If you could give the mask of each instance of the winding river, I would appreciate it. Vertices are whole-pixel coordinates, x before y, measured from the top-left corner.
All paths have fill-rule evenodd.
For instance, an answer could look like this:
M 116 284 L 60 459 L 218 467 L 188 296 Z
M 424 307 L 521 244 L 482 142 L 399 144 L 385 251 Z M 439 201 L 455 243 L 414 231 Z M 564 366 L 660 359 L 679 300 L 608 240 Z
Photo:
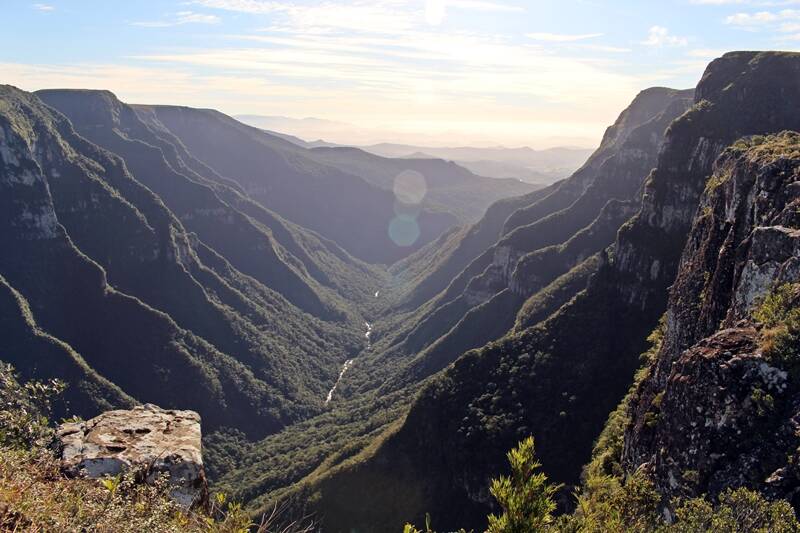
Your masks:
M 332 399 L 335 392 L 344 375 L 347 371 L 354 363 L 354 359 L 349 359 L 344 362 L 339 375 L 333 386 L 328 393 L 325 402 L 326 406 Z M 369 322 L 365 322 L 366 331 L 365 333 L 365 337 L 367 341 L 367 349 L 371 348 L 371 340 L 372 326 Z

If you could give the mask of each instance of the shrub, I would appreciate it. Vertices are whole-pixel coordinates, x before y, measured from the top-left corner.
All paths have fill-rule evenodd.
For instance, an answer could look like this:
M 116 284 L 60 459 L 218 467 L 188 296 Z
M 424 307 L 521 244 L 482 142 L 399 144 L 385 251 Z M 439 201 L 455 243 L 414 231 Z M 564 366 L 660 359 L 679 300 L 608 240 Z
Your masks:
M 796 378 L 800 372 L 800 309 L 796 304 L 798 300 L 798 284 L 784 284 L 777 287 L 767 295 L 763 302 L 753 313 L 754 319 L 763 326 L 761 333 L 761 348 L 764 355 L 769 361 L 789 371 Z
M 489 523 L 487 533 L 534 533 L 542 531 L 552 522 L 552 513 L 557 509 L 553 498 L 562 486 L 549 484 L 545 474 L 538 471 L 542 464 L 535 458 L 533 437 L 529 437 L 508 453 L 508 458 L 511 468 L 511 475 L 501 477 L 492 481 L 490 491 L 503 511 L 499 516 L 493 514 L 488 517 Z
M 35 445 L 43 445 L 52 439 L 53 434 L 52 429 L 48 427 L 52 399 L 62 393 L 65 388 L 65 383 L 54 380 L 45 382 L 39 381 L 29 381 L 23 384 L 19 382 L 12 366 L 0 361 L 0 445 L 23 448 L 30 448 Z
M 64 384 L 57 381 L 20 383 L 11 366 L 0 362 L 0 531 L 36 531 L 153 532 L 240 533 L 309 533 L 313 527 L 292 523 L 280 526 L 281 516 L 277 509 L 257 523 L 237 504 L 218 494 L 214 500 L 209 515 L 202 511 L 186 512 L 169 498 L 170 486 L 166 477 L 160 477 L 151 484 L 141 483 L 142 475 L 132 471 L 120 476 L 96 480 L 66 478 L 60 471 L 60 464 L 49 448 L 54 430 L 47 424 L 52 399 L 64 390 Z
M 702 498 L 694 498 L 685 502 L 676 509 L 676 523 L 668 528 L 669 533 L 692 533 L 705 531 L 723 533 L 749 532 L 754 533 L 786 533 L 800 531 L 800 526 L 789 503 L 783 500 L 772 502 L 765 500 L 759 493 L 743 488 L 734 490 L 728 489 L 719 497 L 719 505 L 715 508 L 707 501 Z

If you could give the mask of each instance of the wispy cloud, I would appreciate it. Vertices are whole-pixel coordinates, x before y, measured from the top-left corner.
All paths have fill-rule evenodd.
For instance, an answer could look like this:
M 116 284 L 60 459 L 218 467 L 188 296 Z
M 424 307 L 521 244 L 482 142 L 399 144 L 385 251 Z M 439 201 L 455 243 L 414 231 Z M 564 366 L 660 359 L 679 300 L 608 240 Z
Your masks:
M 554 42 L 572 42 L 595 38 L 603 36 L 603 33 L 577 34 L 568 34 L 546 33 L 529 33 L 525 35 L 531 39 L 539 41 Z
M 661 26 L 652 27 L 644 43 L 653 47 L 675 47 L 661 56 L 663 69 L 639 69 L 636 58 L 619 55 L 642 51 L 641 40 L 626 35 L 606 43 L 611 30 L 592 19 L 586 30 L 567 31 L 542 25 L 526 36 L 515 21 L 534 3 L 523 0 L 177 0 L 185 11 L 145 15 L 133 24 L 150 28 L 226 22 L 206 31 L 212 37 L 204 42 L 175 40 L 169 45 L 133 47 L 126 57 L 116 56 L 91 64 L 0 65 L 5 79 L 32 89 L 55 86 L 109 88 L 130 101 L 214 107 L 230 113 L 325 117 L 369 128 L 387 127 L 420 135 L 438 135 L 450 142 L 465 142 L 467 138 L 493 143 L 549 143 L 554 138 L 598 137 L 637 92 L 651 83 L 688 85 L 702 70 L 700 53 L 687 55 L 678 47 L 703 41 L 675 35 Z M 139 31 L 147 39 L 150 31 Z
M 726 17 L 725 22 L 726 24 L 739 27 L 753 29 L 770 26 L 774 23 L 791 20 L 800 20 L 800 10 L 792 9 L 786 9 L 778 11 L 762 11 L 750 13 L 744 12 L 737 13 Z
M 761 32 L 772 34 L 772 41 L 785 44 L 800 40 L 800 9 L 784 9 L 775 11 L 741 12 L 726 17 L 725 23 L 735 28 L 752 32 Z
M 392 0 L 356 0 L 348 2 L 327 2 L 317 5 L 299 5 L 293 2 L 288 2 L 268 0 L 191 0 L 191 3 L 215 9 L 255 14 L 290 13 L 296 16 L 309 15 L 316 13 L 326 13 L 336 14 L 337 18 L 342 19 L 348 17 L 355 9 L 369 16 L 394 8 L 403 3 Z M 442 23 L 446 16 L 449 9 L 489 12 L 521 12 L 525 9 L 518 5 L 487 0 L 423 0 L 420 4 L 424 20 L 430 25 L 438 25 Z M 353 20 L 350 25 L 361 22 L 365 25 L 369 25 L 370 19 L 361 21 Z
M 39 3 L 35 3 L 32 7 L 37 10 L 43 12 L 51 12 L 55 10 L 55 7 L 51 5 L 47 4 Z
M 219 16 L 208 14 L 203 14 L 190 11 L 181 11 L 168 19 L 151 21 L 136 21 L 131 23 L 131 25 L 143 27 L 149 27 L 153 28 L 160 27 L 168 27 L 189 24 L 218 24 L 221 20 Z
M 743 4 L 747 4 L 751 2 L 748 0 L 691 0 L 691 4 L 706 5 L 711 5 L 718 6 L 722 5 Z
M 278 87 L 296 87 L 299 94 L 311 87 L 317 91 L 312 99 L 261 99 L 253 109 L 242 109 L 244 98 L 237 105 L 238 112 L 276 111 L 263 108 L 268 103 L 281 106 L 280 114 L 315 115 L 355 122 L 365 126 L 393 123 L 393 127 L 423 128 L 429 134 L 457 124 L 462 136 L 469 134 L 507 138 L 511 136 L 568 136 L 587 129 L 599 134 L 643 84 L 640 79 L 612 67 L 614 60 L 607 55 L 630 51 L 613 47 L 594 48 L 587 41 L 600 35 L 589 34 L 571 35 L 550 34 L 529 42 L 498 33 L 469 31 L 431 24 L 426 2 L 344 0 L 304 5 L 246 0 L 196 0 L 204 6 L 263 13 L 269 11 L 268 26 L 255 34 L 226 35 L 229 42 L 198 50 L 169 50 L 132 56 L 131 61 L 145 62 L 154 68 L 203 73 L 214 72 L 239 87 L 243 78 Z M 500 14 L 520 9 L 513 4 L 451 0 L 445 9 L 493 10 Z M 541 45 L 561 41 L 565 49 L 558 51 Z M 332 116 L 339 110 L 346 110 L 347 116 Z M 329 101 L 329 109 L 315 108 Z M 480 110 L 465 115 L 464 109 Z
M 261 0 L 193 0 L 191 3 L 205 6 L 206 7 L 230 11 L 258 14 L 262 14 L 271 13 L 277 11 L 285 11 L 292 8 L 292 4 L 280 2 Z
M 643 45 L 653 47 L 676 46 L 688 46 L 688 38 L 672 35 L 667 28 L 660 26 L 653 26 L 649 29 L 647 39 L 641 42 Z

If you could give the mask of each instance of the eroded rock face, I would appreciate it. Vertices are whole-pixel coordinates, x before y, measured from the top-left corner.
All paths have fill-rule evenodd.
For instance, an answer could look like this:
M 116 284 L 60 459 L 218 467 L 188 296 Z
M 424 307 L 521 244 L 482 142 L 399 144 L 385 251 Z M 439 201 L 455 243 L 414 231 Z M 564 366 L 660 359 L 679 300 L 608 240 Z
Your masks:
M 208 491 L 201 453 L 201 435 L 200 416 L 193 411 L 164 410 L 150 403 L 130 410 L 108 411 L 88 421 L 61 424 L 56 435 L 60 443 L 62 468 L 67 475 L 94 478 L 113 476 L 129 470 L 141 470 L 147 483 L 153 482 L 159 475 L 168 474 L 171 487 L 170 496 L 183 507 L 202 505 L 207 501 Z
M 726 488 L 744 486 L 756 489 L 770 497 L 787 499 L 797 508 L 800 504 L 800 470 L 796 458 L 800 445 L 800 391 L 785 362 L 774 361 L 762 354 L 760 334 L 753 313 L 775 287 L 800 283 L 800 133 L 785 132 L 765 138 L 755 137 L 737 142 L 720 156 L 702 194 L 671 293 L 664 340 L 642 383 L 638 386 L 628 407 L 632 420 L 625 433 L 623 460 L 628 471 L 642 469 L 649 474 L 667 505 L 676 497 L 717 496 Z
M 788 372 L 777 367 L 761 354 L 757 345 L 757 331 L 746 324 L 724 330 L 700 342 L 684 353 L 675 364 L 664 391 L 650 407 L 648 422 L 653 428 L 653 456 L 643 466 L 653 478 L 666 502 L 676 497 L 691 497 L 701 494 L 718 495 L 727 488 L 745 486 L 755 488 L 771 496 L 794 500 L 798 491 L 798 469 L 789 458 L 795 454 L 800 444 L 797 395 L 790 389 Z

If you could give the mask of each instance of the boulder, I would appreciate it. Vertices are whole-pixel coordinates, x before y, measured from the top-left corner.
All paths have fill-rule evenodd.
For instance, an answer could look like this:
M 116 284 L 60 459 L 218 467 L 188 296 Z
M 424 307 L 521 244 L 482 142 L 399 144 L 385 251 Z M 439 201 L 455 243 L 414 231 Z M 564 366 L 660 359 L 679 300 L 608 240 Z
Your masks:
M 169 475 L 170 495 L 177 503 L 186 508 L 207 503 L 208 490 L 201 453 L 201 434 L 200 417 L 195 411 L 164 410 L 150 403 L 127 410 L 115 410 L 106 412 L 88 421 L 63 423 L 58 429 L 57 436 L 60 445 L 62 470 L 70 477 L 100 478 L 114 476 L 127 471 L 141 473 L 142 480 L 151 483 L 161 475 Z

